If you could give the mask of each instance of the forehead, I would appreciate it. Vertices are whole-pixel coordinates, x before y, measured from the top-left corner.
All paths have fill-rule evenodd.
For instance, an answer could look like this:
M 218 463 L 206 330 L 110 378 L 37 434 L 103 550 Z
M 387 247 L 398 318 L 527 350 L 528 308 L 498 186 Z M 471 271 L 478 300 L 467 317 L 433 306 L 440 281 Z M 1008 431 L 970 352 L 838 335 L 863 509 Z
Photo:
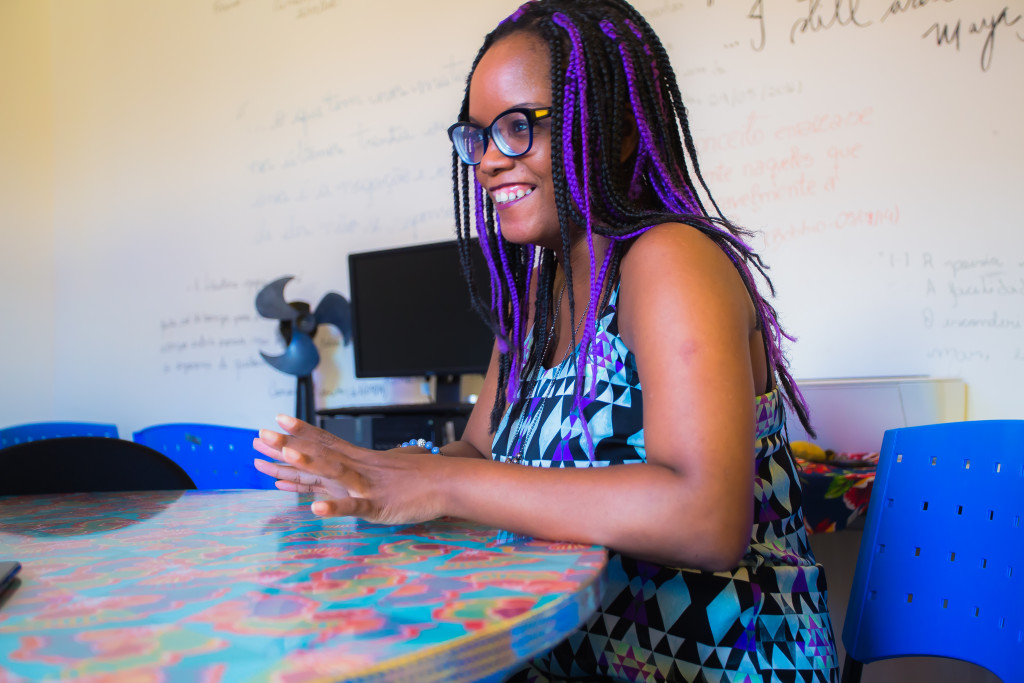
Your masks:
M 515 33 L 500 40 L 490 47 L 480 60 L 470 82 L 469 105 L 470 118 L 479 122 L 488 122 L 503 111 L 511 107 L 523 105 L 551 105 L 550 74 L 550 61 L 546 44 L 538 37 L 525 33 Z

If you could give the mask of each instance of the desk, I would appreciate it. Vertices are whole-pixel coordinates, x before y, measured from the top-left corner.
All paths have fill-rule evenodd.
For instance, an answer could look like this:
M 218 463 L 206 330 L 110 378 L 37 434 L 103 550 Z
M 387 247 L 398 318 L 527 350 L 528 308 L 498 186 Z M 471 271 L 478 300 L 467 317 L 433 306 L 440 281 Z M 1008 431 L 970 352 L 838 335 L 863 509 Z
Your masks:
M 117 680 L 218 681 L 472 681 L 495 676 L 561 640 L 596 608 L 603 588 L 604 549 L 526 539 L 508 540 L 493 529 L 451 520 L 396 527 L 374 525 L 351 518 L 319 519 L 294 494 L 272 491 L 189 491 L 54 495 L 0 498 L 0 557 L 22 561 L 21 585 L 0 608 L 0 682 L 117 676 Z
M 366 406 L 352 406 L 318 411 L 320 427 L 346 440 L 358 445 L 379 450 L 386 450 L 410 438 L 424 438 L 440 445 L 456 439 L 464 432 L 473 404 L 453 403 L 421 403 L 419 404 Z

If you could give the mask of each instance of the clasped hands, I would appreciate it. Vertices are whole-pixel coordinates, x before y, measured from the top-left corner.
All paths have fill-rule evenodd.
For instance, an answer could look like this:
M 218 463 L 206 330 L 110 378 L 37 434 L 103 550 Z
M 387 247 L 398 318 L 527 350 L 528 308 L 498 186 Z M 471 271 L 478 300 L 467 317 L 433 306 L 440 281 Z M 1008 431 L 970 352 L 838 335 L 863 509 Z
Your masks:
M 408 451 L 378 451 L 360 447 L 293 417 L 281 415 L 276 420 L 285 433 L 262 429 L 252 445 L 258 452 L 278 462 L 254 459 L 256 470 L 277 479 L 276 487 L 283 491 L 316 493 L 327 498 L 312 503 L 312 513 L 321 516 L 356 516 L 372 522 L 387 524 L 417 523 L 444 515 L 441 488 L 436 484 L 444 479 L 441 473 L 446 458 L 425 452 L 410 455 Z

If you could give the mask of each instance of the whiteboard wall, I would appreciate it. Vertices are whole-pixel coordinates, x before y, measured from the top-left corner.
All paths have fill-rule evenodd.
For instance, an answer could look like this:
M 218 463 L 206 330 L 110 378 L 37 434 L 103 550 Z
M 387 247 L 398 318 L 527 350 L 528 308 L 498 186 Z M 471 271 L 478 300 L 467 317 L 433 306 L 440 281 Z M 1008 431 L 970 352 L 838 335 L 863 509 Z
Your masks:
M 126 432 L 157 422 L 198 421 L 260 427 L 294 406 L 294 379 L 265 365 L 258 352 L 280 353 L 275 323 L 256 316 L 252 302 L 262 283 L 294 274 L 286 296 L 315 304 L 327 290 L 348 294 L 347 253 L 452 237 L 449 143 L 444 132 L 460 105 L 466 73 L 483 37 L 517 2 L 296 0 L 94 0 L 53 4 L 54 235 L 56 269 L 55 416 L 114 421 Z M 645 0 L 636 2 L 666 42 L 680 80 L 707 180 L 727 216 L 761 233 L 756 243 L 772 267 L 782 321 L 798 339 L 788 352 L 797 378 L 919 375 L 962 378 L 967 384 L 969 418 L 1024 417 L 1019 394 L 1024 378 L 1024 235 L 1018 202 L 1023 146 L 1024 0 L 757 0 Z M 354 379 L 351 353 L 330 329 L 318 336 L 324 359 L 316 376 L 320 407 L 425 399 L 420 381 Z

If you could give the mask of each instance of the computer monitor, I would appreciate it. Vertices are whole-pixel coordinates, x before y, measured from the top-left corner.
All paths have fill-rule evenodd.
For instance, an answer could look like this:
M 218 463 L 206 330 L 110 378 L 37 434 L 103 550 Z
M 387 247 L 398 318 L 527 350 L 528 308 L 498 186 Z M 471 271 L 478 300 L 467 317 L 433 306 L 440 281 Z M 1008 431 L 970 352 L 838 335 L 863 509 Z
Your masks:
M 466 282 L 459 264 L 457 240 L 348 254 L 356 376 L 361 378 L 433 376 L 437 378 L 436 403 L 459 403 L 459 376 L 468 373 L 485 373 L 493 345 L 493 335 L 472 306 Z M 472 239 L 474 281 L 483 293 L 489 292 L 489 274 L 477 242 Z

